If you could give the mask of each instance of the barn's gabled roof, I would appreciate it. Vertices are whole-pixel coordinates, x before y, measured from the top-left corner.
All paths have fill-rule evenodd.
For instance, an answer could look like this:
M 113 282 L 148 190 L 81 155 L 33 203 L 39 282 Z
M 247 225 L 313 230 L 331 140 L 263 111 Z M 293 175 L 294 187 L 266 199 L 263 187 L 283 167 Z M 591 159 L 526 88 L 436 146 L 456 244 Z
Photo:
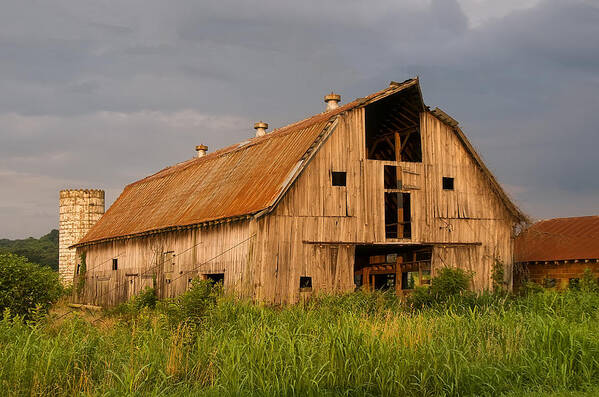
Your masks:
M 344 112 L 361 107 L 405 90 L 418 97 L 420 111 L 426 111 L 420 90 L 419 81 L 415 78 L 400 83 L 392 82 L 389 87 L 363 98 L 359 98 L 336 109 L 316 115 L 266 134 L 175 165 L 164 169 L 155 174 L 128 185 L 104 215 L 75 246 L 81 246 L 110 240 L 127 238 L 213 222 L 246 217 L 271 211 L 308 163 L 320 146 L 335 128 L 337 117 Z M 507 196 L 458 127 L 457 132 L 464 145 L 488 177 L 508 209 L 517 219 L 525 219 L 523 215 Z
M 344 112 L 370 103 L 410 88 L 417 89 L 421 99 L 418 79 L 411 79 L 400 83 L 392 82 L 389 87 L 364 98 L 360 98 L 331 111 L 325 112 L 276 130 L 261 137 L 255 137 L 201 157 L 192 159 L 162 170 L 155 174 L 128 185 L 105 214 L 75 246 L 80 246 L 102 241 L 131 237 L 220 220 L 243 217 L 271 209 L 299 174 L 319 146 L 334 129 L 337 116 Z
M 515 261 L 520 263 L 553 261 L 599 259 L 599 216 L 586 216 L 584 217 L 560 218 L 544 220 L 535 223 L 517 238 L 515 244 Z

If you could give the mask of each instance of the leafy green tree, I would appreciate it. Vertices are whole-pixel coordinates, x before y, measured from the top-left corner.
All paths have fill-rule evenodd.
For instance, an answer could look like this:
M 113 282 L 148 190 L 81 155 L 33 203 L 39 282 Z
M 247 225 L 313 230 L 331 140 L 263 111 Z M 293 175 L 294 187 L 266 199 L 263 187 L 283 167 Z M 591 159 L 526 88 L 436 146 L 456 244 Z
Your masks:
M 58 270 L 58 247 L 59 231 L 55 229 L 38 239 L 32 237 L 25 239 L 16 240 L 0 239 L 0 253 L 13 253 L 27 258 L 30 262 L 50 267 L 55 270 Z
M 7 308 L 11 314 L 27 316 L 31 315 L 33 311 L 47 311 L 53 303 L 59 299 L 63 292 L 63 288 L 60 282 L 58 273 L 48 268 L 31 263 L 24 257 L 8 253 L 0 253 L 0 312 L 4 312 Z

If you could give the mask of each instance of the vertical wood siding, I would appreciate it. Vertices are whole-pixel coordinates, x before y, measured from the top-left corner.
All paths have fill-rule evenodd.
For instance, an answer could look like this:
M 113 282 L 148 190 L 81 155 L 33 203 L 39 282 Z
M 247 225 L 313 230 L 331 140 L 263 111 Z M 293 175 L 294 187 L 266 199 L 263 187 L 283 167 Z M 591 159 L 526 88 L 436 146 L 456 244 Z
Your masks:
M 306 298 L 312 293 L 350 291 L 354 289 L 354 260 L 356 244 L 384 243 L 433 245 L 432 272 L 443 266 L 461 267 L 474 272 L 473 287 L 478 290 L 490 287 L 491 266 L 495 260 L 504 261 L 510 281 L 513 249 L 512 227 L 515 220 L 493 190 L 488 180 L 459 140 L 452 128 L 427 112 L 420 115 L 423 163 L 366 160 L 364 126 L 364 108 L 358 108 L 341 115 L 336 128 L 272 212 L 256 220 L 222 224 L 204 228 L 99 244 L 86 248 L 88 270 L 85 294 L 80 300 L 86 303 L 108 305 L 123 301 L 154 281 L 146 275 L 154 273 L 161 297 L 174 296 L 186 290 L 189 278 L 206 273 L 225 273 L 225 288 L 247 297 L 273 304 L 294 303 Z M 386 239 L 384 223 L 384 165 L 395 165 L 401 168 L 402 191 L 411 194 L 412 235 L 410 239 Z M 172 274 L 160 268 L 153 272 L 159 254 L 171 250 L 177 254 Z M 331 172 L 346 172 L 346 186 L 331 186 Z M 303 276 L 312 277 L 312 292 L 299 291 L 299 279 Z M 442 190 L 442 177 L 454 177 L 454 191 Z M 110 259 L 119 256 L 119 271 L 110 271 Z M 249 240 L 223 255 L 219 254 L 249 238 Z M 198 271 L 196 266 L 210 260 Z

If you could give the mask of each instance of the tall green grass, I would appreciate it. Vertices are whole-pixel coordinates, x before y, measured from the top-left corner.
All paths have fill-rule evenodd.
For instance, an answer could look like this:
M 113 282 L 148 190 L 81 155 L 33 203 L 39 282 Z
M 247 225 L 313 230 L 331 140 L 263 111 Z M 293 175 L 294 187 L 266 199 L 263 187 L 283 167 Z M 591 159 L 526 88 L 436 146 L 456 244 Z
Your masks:
M 571 291 L 560 294 L 549 292 L 521 298 L 486 295 L 452 300 L 448 303 L 417 311 L 408 310 L 397 298 L 389 295 L 360 293 L 321 297 L 305 305 L 282 308 L 269 308 L 220 296 L 195 322 L 172 321 L 172 310 L 160 306 L 112 316 L 93 323 L 81 315 L 57 320 L 50 317 L 34 324 L 6 316 L 0 322 L 0 384 L 4 393 L 18 395 L 263 395 L 357 395 L 413 396 L 538 395 L 554 391 L 569 396 L 568 391 L 599 392 L 599 294 Z

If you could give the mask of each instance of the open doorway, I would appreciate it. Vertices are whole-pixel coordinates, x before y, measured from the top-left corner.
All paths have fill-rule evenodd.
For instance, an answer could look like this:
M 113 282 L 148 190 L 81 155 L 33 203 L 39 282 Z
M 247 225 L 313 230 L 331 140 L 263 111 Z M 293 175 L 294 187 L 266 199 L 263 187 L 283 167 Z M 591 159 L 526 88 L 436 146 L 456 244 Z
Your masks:
M 393 290 L 399 294 L 408 292 L 419 286 L 426 286 L 430 284 L 431 274 L 431 267 L 432 247 L 423 245 L 365 245 L 356 247 L 354 274 L 354 280 L 357 288 L 361 288 L 369 291 L 380 290 Z

